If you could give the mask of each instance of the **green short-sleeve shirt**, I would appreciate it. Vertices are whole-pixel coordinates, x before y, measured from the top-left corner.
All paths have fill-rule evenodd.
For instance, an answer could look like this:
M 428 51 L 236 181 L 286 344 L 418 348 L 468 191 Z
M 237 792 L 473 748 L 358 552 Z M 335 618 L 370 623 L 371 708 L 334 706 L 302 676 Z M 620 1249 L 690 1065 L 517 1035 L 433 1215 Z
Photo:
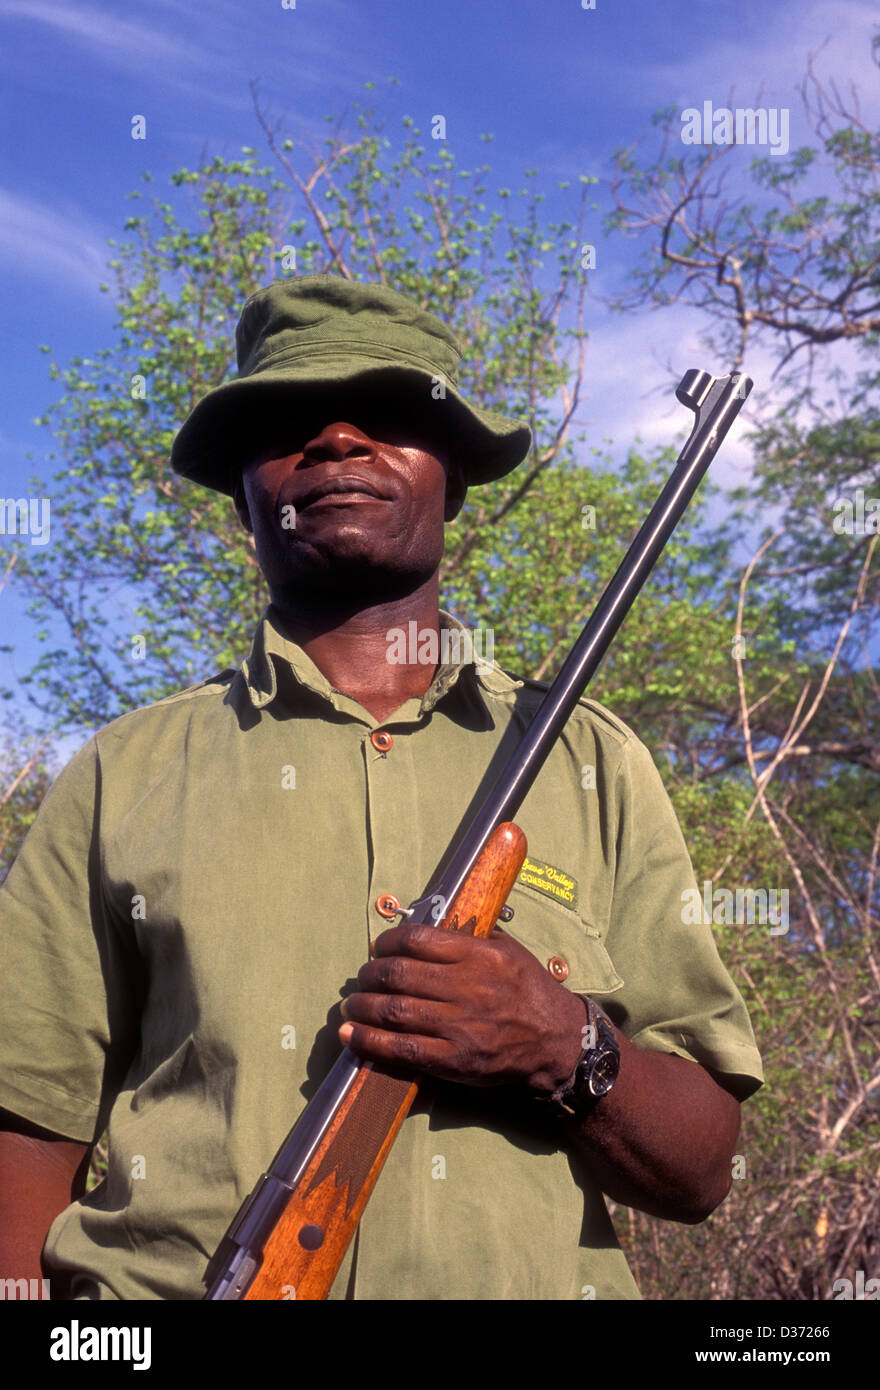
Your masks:
M 334 690 L 302 650 L 284 636 L 269 608 L 243 667 L 114 721 L 91 739 L 55 780 L 0 894 L 0 955 L 6 1000 L 0 1044 L 0 1106 L 62 1135 L 88 1143 L 109 1129 L 109 1171 L 103 1183 L 53 1222 L 44 1255 L 56 1297 L 200 1299 L 205 1267 L 228 1225 L 337 1054 L 338 1006 L 386 923 L 375 904 L 387 892 L 406 903 L 422 893 L 466 809 L 497 773 L 540 701 L 542 690 L 483 663 L 446 661 L 423 698 L 409 700 L 380 725 L 353 699 Z M 625 1035 L 644 1048 L 671 1052 L 732 1076 L 742 1098 L 758 1088 L 763 1072 L 743 1001 L 719 958 L 710 927 L 683 923 L 683 896 L 696 886 L 681 831 L 649 753 L 622 723 L 597 704 L 582 701 L 517 816 L 530 845 L 507 929 L 544 962 L 565 961 L 565 988 L 595 997 Z M 380 1299 L 639 1297 L 597 1185 L 538 1104 L 512 1088 L 475 1088 L 426 1082 L 392 1150 L 330 1297 Z M 380 726 L 392 735 L 392 747 L 379 751 L 369 737 Z

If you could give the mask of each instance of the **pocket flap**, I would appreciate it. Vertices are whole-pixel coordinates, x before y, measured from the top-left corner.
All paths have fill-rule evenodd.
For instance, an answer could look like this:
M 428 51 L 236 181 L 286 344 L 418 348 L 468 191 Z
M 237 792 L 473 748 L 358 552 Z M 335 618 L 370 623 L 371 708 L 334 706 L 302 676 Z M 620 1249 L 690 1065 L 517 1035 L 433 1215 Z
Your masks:
M 564 908 L 524 888 L 514 886 L 508 902 L 514 909 L 514 918 L 503 928 L 550 969 L 550 961 L 561 962 L 552 972 L 558 979 L 564 970 L 568 973 L 559 981 L 574 993 L 607 994 L 617 991 L 624 984 L 600 938 L 576 911 Z

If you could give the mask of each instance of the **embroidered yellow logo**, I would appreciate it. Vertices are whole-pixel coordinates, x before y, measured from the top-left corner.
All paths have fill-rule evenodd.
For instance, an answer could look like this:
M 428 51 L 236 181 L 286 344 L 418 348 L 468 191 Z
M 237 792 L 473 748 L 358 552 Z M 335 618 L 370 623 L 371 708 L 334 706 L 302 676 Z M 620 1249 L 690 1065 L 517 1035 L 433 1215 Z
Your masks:
M 577 908 L 578 887 L 576 881 L 560 869 L 546 862 L 534 862 L 527 857 L 519 876 L 519 882 L 552 897 L 563 905 L 573 910 Z

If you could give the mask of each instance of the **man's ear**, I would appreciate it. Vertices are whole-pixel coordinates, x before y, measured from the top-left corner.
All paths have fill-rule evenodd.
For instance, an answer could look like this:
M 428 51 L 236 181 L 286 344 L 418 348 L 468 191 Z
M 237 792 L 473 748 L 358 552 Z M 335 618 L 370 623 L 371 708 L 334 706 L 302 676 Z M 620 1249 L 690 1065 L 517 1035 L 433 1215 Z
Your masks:
M 453 459 L 449 463 L 448 467 L 444 518 L 447 523 L 455 519 L 463 507 L 468 488 L 463 469 L 457 460 Z
M 236 512 L 243 527 L 249 532 L 254 532 L 243 484 L 242 476 L 238 476 L 233 485 L 232 497 Z

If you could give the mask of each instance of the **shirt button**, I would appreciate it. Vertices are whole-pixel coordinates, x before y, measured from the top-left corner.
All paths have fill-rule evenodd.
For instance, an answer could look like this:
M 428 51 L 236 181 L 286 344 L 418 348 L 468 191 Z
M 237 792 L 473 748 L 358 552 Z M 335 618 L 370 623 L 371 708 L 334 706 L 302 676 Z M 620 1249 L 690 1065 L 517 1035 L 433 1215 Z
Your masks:
M 381 894 L 376 900 L 375 905 L 376 909 L 380 915 L 387 919 L 391 919 L 400 911 L 401 907 L 400 901 L 394 895 L 388 894 Z
M 374 748 L 381 753 L 387 753 L 393 745 L 393 737 L 389 732 L 382 730 L 374 731 L 370 734 L 370 740 Z
M 559 981 L 563 981 L 568 977 L 569 969 L 567 962 L 562 957 L 554 956 L 548 962 L 548 970 L 554 978 Z

